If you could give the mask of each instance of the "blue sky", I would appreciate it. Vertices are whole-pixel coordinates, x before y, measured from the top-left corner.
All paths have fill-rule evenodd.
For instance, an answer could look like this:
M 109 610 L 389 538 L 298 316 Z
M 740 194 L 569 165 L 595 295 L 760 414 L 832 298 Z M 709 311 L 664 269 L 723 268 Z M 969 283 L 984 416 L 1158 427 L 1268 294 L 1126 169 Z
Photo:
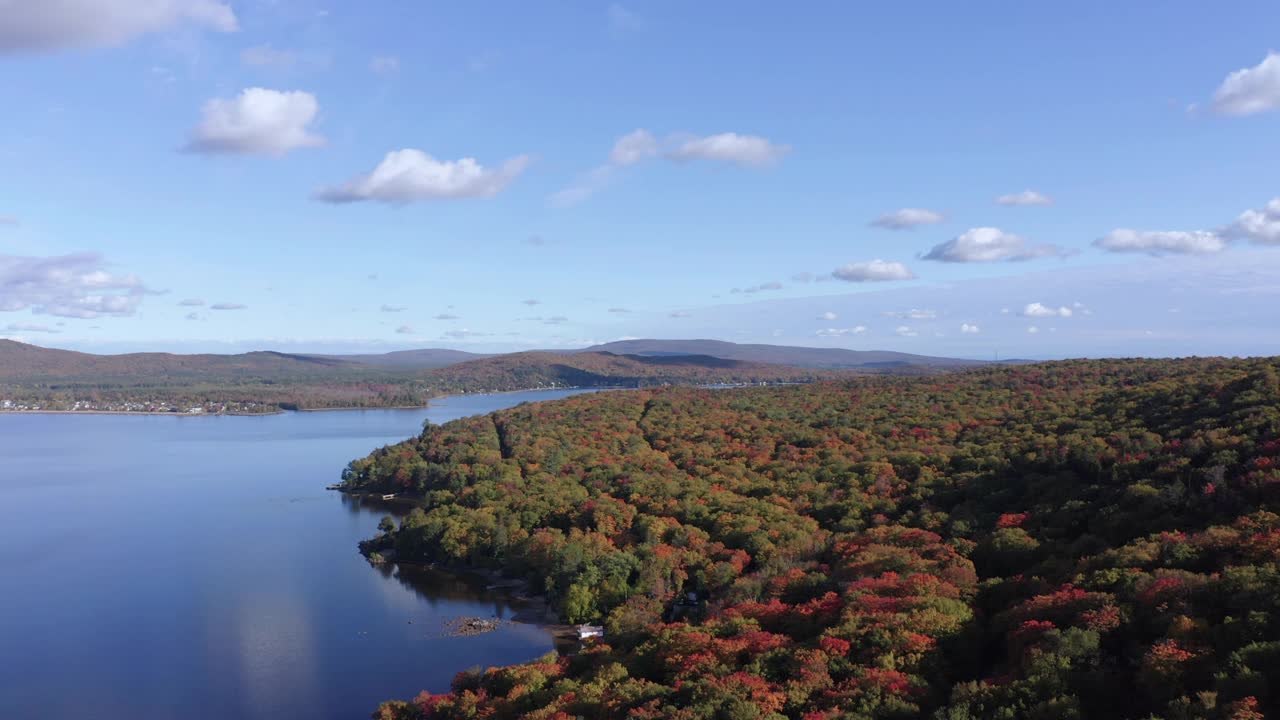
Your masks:
M 696 337 L 985 357 L 1115 355 L 1280 354 L 1280 190 L 1280 7 L 1273 2 L 803 4 L 748 2 L 349 3 L 278 0 L 9 0 L 0 9 L 0 335 L 53 346 L 92 350 L 371 350 L 429 346 L 500 350 L 581 345 L 627 337 Z

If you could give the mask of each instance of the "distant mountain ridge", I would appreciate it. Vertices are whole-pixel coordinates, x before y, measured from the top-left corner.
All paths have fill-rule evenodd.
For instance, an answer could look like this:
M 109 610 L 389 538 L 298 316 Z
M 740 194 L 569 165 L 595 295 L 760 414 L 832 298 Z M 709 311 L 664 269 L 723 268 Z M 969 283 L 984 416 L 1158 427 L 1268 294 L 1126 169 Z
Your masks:
M 227 377 L 247 374 L 262 377 L 308 375 L 344 369 L 357 369 L 360 364 L 337 357 L 299 355 L 270 351 L 260 351 L 237 354 L 178 354 L 151 352 L 114 355 L 102 355 L 36 346 L 0 338 L 0 380 L 33 379 L 54 379 L 91 376 L 110 378 L 142 377 L 147 378 L 200 376 Z
M 985 361 L 928 356 L 892 351 L 872 350 L 864 351 L 835 348 L 802 347 L 761 344 L 743 344 L 707 339 L 683 340 L 638 339 L 618 341 L 589 347 L 577 352 L 607 352 L 645 356 L 701 355 L 741 361 L 820 369 L 867 369 L 912 366 L 934 369 L 972 367 L 989 364 Z
M 255 413 L 292 409 L 423 406 L 430 398 L 445 394 L 559 387 L 634 387 L 669 384 L 741 384 L 806 382 L 863 370 L 829 370 L 763 363 L 698 354 L 638 355 L 604 351 L 520 352 L 489 356 L 444 349 L 427 349 L 375 355 L 311 355 L 261 351 L 231 355 L 148 353 L 98 355 L 0 340 L 0 401 L 5 409 L 46 410 Z
M 306 376 L 324 372 L 397 371 L 433 370 L 486 359 L 509 357 L 568 356 L 589 353 L 609 353 L 640 358 L 685 357 L 716 358 L 738 362 L 812 369 L 847 369 L 882 370 L 902 369 L 941 370 L 986 365 L 987 361 L 919 355 L 894 351 L 746 344 L 707 339 L 684 340 L 640 339 L 611 342 L 579 349 L 493 354 L 483 354 L 444 348 L 427 348 L 375 354 L 321 354 L 289 353 L 265 350 L 238 354 L 179 354 L 152 352 L 105 355 L 41 347 L 9 340 L 0 340 L 0 379 L 62 378 L 88 376 L 124 377 L 209 375 L 219 377 L 246 374 L 256 377 Z

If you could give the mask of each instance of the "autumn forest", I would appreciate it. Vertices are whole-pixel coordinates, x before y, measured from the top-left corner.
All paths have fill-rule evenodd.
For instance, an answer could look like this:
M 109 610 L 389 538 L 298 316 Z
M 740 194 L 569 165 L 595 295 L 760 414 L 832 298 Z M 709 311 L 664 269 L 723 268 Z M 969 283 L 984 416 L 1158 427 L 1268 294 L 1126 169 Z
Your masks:
M 683 388 L 610 392 L 538 404 L 425 428 L 419 437 L 352 462 L 343 477 L 348 489 L 391 489 L 421 497 L 421 507 L 367 545 L 395 548 L 401 560 L 495 569 L 536 582 L 567 622 L 601 622 L 607 635 L 577 652 L 522 665 L 460 673 L 450 693 L 384 703 L 375 718 L 940 718 L 1140 718 L 1245 720 L 1280 714 L 1280 363 L 1276 359 L 1071 361 L 913 378 L 870 377 L 800 386 L 719 391 Z

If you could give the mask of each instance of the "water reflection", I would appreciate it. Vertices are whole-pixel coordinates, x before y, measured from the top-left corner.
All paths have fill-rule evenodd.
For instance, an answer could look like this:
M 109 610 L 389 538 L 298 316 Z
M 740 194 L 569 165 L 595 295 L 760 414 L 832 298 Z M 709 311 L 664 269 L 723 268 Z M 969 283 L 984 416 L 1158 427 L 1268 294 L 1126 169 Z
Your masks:
M 544 627 L 512 623 L 475 638 L 440 637 L 442 624 L 457 616 L 517 618 L 522 607 L 478 578 L 453 576 L 417 567 L 374 569 L 356 551 L 357 542 L 374 534 L 380 517 L 406 508 L 324 492 L 349 460 L 416 433 L 427 416 L 436 422 L 571 392 L 461 397 L 437 409 L 290 414 L 247 418 L 200 418 L 0 414 L 0 686 L 0 718 L 188 718 L 366 718 L 381 699 L 413 697 L 421 690 L 444 691 L 459 669 L 522 662 L 551 650 L 552 640 Z

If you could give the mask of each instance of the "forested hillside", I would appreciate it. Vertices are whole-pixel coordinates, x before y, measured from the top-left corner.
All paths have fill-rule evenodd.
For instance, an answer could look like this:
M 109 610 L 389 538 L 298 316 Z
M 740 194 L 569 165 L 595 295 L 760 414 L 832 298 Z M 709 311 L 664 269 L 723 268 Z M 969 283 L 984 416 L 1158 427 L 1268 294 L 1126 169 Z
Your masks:
M 0 339 L 0 409 L 31 410 L 186 411 L 264 413 L 288 409 L 355 408 L 421 406 L 435 396 L 467 392 L 489 392 L 552 387 L 636 387 L 667 384 L 724 384 L 800 382 L 862 371 L 830 371 L 746 362 L 706 356 L 641 357 L 601 352 L 563 353 L 525 352 L 486 357 L 441 350 L 415 351 L 378 356 L 315 356 L 260 352 L 231 355 L 180 355 L 161 353 L 98 355 L 43 348 Z M 418 367 L 432 361 L 438 366 Z
M 452 693 L 383 704 L 376 718 L 1043 718 L 1261 718 L 1280 713 L 1280 360 L 1073 361 L 918 378 L 875 377 L 791 387 L 715 391 L 680 388 L 595 394 L 427 427 L 421 436 L 353 462 L 343 477 L 348 489 L 392 489 L 420 494 L 424 504 L 368 548 L 394 546 L 401 558 L 501 569 L 542 586 L 568 622 L 603 621 L 607 637 L 572 656 L 459 675 Z

